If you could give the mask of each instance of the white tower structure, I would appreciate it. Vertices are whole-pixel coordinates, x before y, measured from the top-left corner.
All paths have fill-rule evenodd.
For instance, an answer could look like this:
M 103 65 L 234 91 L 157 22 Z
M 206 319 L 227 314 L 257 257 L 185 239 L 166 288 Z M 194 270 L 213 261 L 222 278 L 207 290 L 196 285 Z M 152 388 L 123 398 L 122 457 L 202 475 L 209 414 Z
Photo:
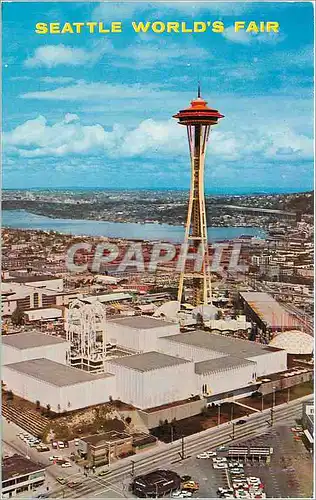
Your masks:
M 92 303 L 87 304 L 77 299 L 70 303 L 65 326 L 67 338 L 71 345 L 70 362 L 72 365 L 88 371 L 95 371 L 99 372 L 105 370 L 106 346 L 106 307 L 97 300 Z

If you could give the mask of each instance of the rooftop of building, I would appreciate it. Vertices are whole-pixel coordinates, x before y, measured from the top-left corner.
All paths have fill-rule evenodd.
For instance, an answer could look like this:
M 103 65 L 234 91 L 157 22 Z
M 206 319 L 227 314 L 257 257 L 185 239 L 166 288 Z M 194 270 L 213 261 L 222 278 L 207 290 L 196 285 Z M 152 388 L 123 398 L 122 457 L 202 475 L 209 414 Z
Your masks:
M 149 352 L 143 353 L 110 360 L 109 363 L 119 365 L 126 368 L 132 369 L 137 371 L 144 372 L 155 370 L 178 365 L 190 362 L 187 360 L 154 351 Z
M 2 463 L 2 482 L 16 477 L 25 475 L 39 471 L 45 471 L 45 466 L 37 464 L 32 461 L 31 460 L 17 454 L 15 454 L 9 457 L 3 458 Z
M 281 327 L 285 328 L 291 327 L 295 327 L 298 322 L 295 317 L 286 311 L 286 309 L 269 294 L 265 292 L 256 292 L 252 291 L 250 292 L 240 292 L 240 295 L 243 299 L 256 314 L 259 318 L 269 326 L 274 327 Z
M 132 440 L 132 436 L 129 434 L 125 432 L 120 432 L 113 430 L 100 434 L 96 434 L 81 438 L 81 441 L 83 441 L 93 446 L 102 446 L 103 444 L 116 442 L 117 441 L 128 440 Z
M 111 323 L 115 323 L 122 326 L 125 326 L 136 329 L 147 329 L 160 328 L 170 326 L 175 326 L 175 323 L 169 322 L 162 319 L 145 316 L 128 316 L 126 317 L 118 317 L 113 319 L 108 322 Z
M 68 342 L 66 340 L 59 337 L 49 335 L 44 333 L 32 332 L 26 332 L 24 333 L 16 333 L 2 336 L 2 344 L 8 346 L 12 347 L 16 349 L 21 350 L 38 347 L 45 346 L 55 345 Z
M 205 349 L 223 354 L 236 356 L 241 358 L 262 355 L 270 351 L 269 346 L 246 340 L 228 337 L 218 334 L 210 333 L 200 330 L 194 330 L 196 331 L 181 334 L 168 336 L 162 338 L 165 340 L 184 344 Z
M 2 281 L 6 282 L 27 283 L 32 282 L 47 281 L 52 280 L 63 279 L 61 278 L 56 276 L 48 275 L 28 275 L 18 274 L 14 275 L 14 273 L 11 273 L 10 277 L 7 278 Z
M 239 358 L 234 356 L 224 356 L 222 357 L 213 359 L 195 363 L 195 373 L 199 374 L 203 374 L 223 371 L 250 365 L 256 366 L 256 363 L 243 358 Z
M 97 379 L 105 378 L 113 376 L 112 374 L 108 373 L 92 374 L 79 369 L 58 363 L 45 358 L 40 358 L 31 360 L 23 361 L 6 365 L 6 369 L 11 369 L 21 374 L 29 376 L 47 383 L 54 386 L 60 387 L 69 386 L 80 383 L 91 382 Z

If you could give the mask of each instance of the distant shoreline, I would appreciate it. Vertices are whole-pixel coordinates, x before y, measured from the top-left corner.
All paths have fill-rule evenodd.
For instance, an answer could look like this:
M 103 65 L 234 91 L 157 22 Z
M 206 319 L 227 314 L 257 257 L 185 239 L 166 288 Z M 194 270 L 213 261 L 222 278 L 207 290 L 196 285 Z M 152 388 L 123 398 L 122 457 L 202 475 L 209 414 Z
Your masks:
M 59 219 L 36 215 L 24 210 L 3 210 L 2 215 L 2 227 L 11 229 L 53 231 L 74 236 L 89 236 L 115 238 L 130 240 L 134 239 L 148 241 L 169 241 L 175 243 L 179 243 L 183 241 L 184 235 L 184 226 L 172 225 L 167 224 L 149 223 L 110 222 L 104 221 L 69 219 Z M 254 237 L 265 239 L 267 234 L 262 228 L 245 226 L 227 227 L 215 227 L 208 227 L 209 241 L 229 241 L 240 238 L 241 236 Z
M 21 188 L 2 188 L 2 192 L 20 192 L 35 191 L 52 192 L 56 191 L 61 192 L 73 191 L 82 192 L 124 192 L 138 192 L 142 191 L 155 192 L 159 193 L 160 192 L 166 193 L 167 192 L 179 192 L 188 193 L 189 189 L 188 187 L 178 188 L 148 188 L 144 187 L 136 188 L 130 188 L 86 187 L 71 187 L 43 187 Z M 216 192 L 206 189 L 204 193 L 208 196 L 220 197 L 233 196 L 254 196 L 285 195 L 306 194 L 313 193 L 313 188 L 309 189 L 305 189 L 301 191 L 293 188 L 293 192 L 291 189 L 278 191 L 272 190 L 235 192 L 231 191 L 220 192 Z

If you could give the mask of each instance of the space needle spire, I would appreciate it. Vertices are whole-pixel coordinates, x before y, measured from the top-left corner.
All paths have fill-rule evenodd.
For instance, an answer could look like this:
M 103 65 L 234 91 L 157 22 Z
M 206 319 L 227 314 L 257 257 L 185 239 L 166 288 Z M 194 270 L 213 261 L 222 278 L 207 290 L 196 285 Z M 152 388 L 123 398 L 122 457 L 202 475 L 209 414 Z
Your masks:
M 186 279 L 191 280 L 193 287 L 193 297 L 192 304 L 195 306 L 202 304 L 210 304 L 212 300 L 211 278 L 207 234 L 207 225 L 205 204 L 204 181 L 204 169 L 206 148 L 211 126 L 216 125 L 219 119 L 225 117 L 215 109 L 208 107 L 206 102 L 201 96 L 201 87 L 199 81 L 198 86 L 197 98 L 192 101 L 190 107 L 182 110 L 177 113 L 174 118 L 178 119 L 178 124 L 186 126 L 187 132 L 191 162 L 191 183 L 186 226 L 185 231 L 185 248 L 189 248 L 191 243 L 196 251 L 202 256 L 202 266 L 197 272 L 193 271 L 187 272 L 185 262 L 180 275 L 178 294 L 178 300 L 180 304 L 184 302 L 184 286 Z

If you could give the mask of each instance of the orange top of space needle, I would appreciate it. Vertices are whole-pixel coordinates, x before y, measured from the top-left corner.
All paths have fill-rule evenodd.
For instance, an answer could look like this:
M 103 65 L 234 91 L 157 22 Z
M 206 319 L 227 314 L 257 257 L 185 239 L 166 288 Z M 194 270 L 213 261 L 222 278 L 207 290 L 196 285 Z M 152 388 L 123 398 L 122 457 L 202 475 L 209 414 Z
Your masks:
M 184 125 L 213 125 L 217 124 L 218 120 L 225 116 L 221 114 L 215 109 L 207 107 L 207 103 L 201 96 L 200 83 L 198 86 L 198 93 L 197 98 L 192 101 L 190 107 L 180 111 L 175 115 L 173 117 L 178 119 L 178 123 Z

